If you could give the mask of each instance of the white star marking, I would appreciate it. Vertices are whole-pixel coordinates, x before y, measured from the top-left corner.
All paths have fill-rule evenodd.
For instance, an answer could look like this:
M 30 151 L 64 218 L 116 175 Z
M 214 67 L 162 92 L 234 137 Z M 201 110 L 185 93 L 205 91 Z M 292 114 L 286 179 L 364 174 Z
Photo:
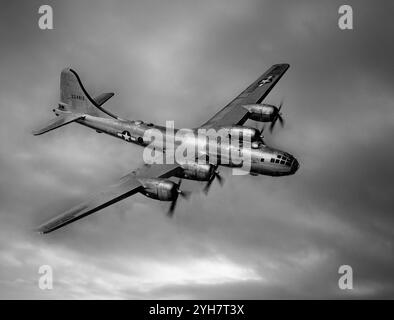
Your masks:
M 122 136 L 123 136 L 123 137 L 126 141 L 130 141 L 131 136 L 130 135 L 126 130 L 125 134 L 124 132 Z
M 273 82 L 272 81 L 272 76 L 268 76 L 270 77 L 264 79 L 260 81 L 259 86 L 261 86 L 267 83 Z

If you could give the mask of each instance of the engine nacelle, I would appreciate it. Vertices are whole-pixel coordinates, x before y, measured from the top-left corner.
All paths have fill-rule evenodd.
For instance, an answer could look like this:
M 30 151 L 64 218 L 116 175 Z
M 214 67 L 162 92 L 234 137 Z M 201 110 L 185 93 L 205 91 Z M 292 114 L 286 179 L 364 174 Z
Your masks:
M 178 194 L 178 185 L 172 181 L 165 179 L 154 179 L 148 178 L 150 179 L 140 179 L 143 189 L 141 193 L 150 198 L 162 201 L 171 201 L 177 198 Z
M 249 119 L 260 122 L 270 122 L 274 119 L 275 113 L 277 108 L 275 106 L 267 104 L 254 104 L 250 105 L 245 105 L 242 107 L 249 111 Z
M 214 170 L 214 166 L 210 164 L 199 164 L 195 162 L 187 162 L 181 165 L 182 171 L 176 175 L 177 177 L 187 179 L 201 181 L 207 181 L 210 179 L 212 175 Z
M 237 139 L 241 141 L 248 139 L 251 139 L 248 141 L 255 141 L 260 140 L 260 134 L 259 130 L 256 129 L 251 127 L 241 126 L 232 126 L 230 127 L 223 127 L 222 129 L 226 131 L 231 139 Z

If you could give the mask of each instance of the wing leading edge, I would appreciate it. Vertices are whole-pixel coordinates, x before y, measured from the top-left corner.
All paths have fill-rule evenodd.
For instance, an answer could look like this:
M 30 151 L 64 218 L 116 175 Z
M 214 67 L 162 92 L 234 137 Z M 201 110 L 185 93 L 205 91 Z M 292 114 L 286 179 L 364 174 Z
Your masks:
M 213 128 L 217 129 L 224 126 L 241 125 L 248 119 L 247 115 L 248 111 L 241 106 L 251 104 L 260 104 L 280 79 L 290 66 L 289 64 L 276 64 L 269 69 L 232 101 L 222 109 L 209 120 L 200 127 L 205 128 Z
M 97 194 L 92 196 L 87 200 L 65 212 L 53 218 L 41 225 L 35 230 L 41 233 L 48 233 L 53 231 L 73 222 L 93 213 L 122 200 L 140 191 L 142 188 L 141 184 L 138 179 L 142 177 L 157 178 L 167 178 L 172 176 L 178 168 L 178 164 L 168 165 L 161 165 L 155 164 L 153 165 L 147 165 L 122 177 L 118 182 Z
M 64 113 L 62 115 L 58 117 L 53 119 L 44 126 L 41 128 L 33 131 L 33 135 L 40 135 L 50 131 L 56 129 L 65 125 L 84 118 L 84 115 L 80 114 Z

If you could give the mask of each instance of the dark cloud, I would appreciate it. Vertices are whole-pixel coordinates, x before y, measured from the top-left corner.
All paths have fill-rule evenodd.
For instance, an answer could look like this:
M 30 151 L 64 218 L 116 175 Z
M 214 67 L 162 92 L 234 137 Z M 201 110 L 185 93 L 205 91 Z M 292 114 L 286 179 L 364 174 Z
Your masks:
M 392 298 L 394 277 L 392 197 L 394 172 L 391 165 L 393 158 L 390 143 L 393 136 L 393 85 L 392 4 L 350 0 L 354 13 L 354 31 L 340 31 L 337 25 L 339 1 L 150 1 L 51 1 L 54 11 L 54 31 L 41 31 L 37 26 L 39 1 L 27 1 L 17 5 L 10 3 L 0 13 L 1 66 L 0 83 L 0 166 L 2 182 L 0 188 L 0 297 L 5 298 L 232 298 L 264 299 L 280 298 Z M 142 163 L 141 149 L 74 125 L 34 138 L 29 132 L 52 115 L 49 110 L 57 103 L 60 70 L 68 65 L 76 68 L 91 95 L 114 90 L 117 95 L 106 104 L 115 113 L 133 119 L 139 118 L 162 124 L 174 119 L 177 127 L 198 126 L 229 101 L 273 63 L 288 62 L 292 66 L 266 100 L 275 104 L 284 97 L 285 128 L 265 137 L 268 143 L 295 154 L 302 166 L 295 176 L 281 178 L 232 176 L 225 168 L 226 183 L 222 189 L 214 183 L 208 198 L 196 192 L 189 202 L 181 201 L 174 220 L 165 218 L 166 205 L 137 195 L 45 237 L 30 232 L 32 227 L 78 202 Z M 345 292 L 338 289 L 338 267 L 344 264 L 352 265 L 354 274 L 354 291 Z M 43 263 L 54 267 L 54 291 L 38 290 L 38 269 Z M 197 191 L 202 185 L 189 181 L 184 185 Z

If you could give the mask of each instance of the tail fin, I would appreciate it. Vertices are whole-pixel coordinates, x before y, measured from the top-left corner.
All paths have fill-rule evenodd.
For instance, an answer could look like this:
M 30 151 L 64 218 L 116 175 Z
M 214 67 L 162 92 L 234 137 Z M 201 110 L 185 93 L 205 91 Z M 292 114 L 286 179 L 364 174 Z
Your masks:
M 73 113 L 86 114 L 94 116 L 101 116 L 100 111 L 116 119 L 120 119 L 117 116 L 109 112 L 100 106 L 103 104 L 115 94 L 111 93 L 106 93 L 99 96 L 95 99 L 92 98 L 85 89 L 78 75 L 74 70 L 69 68 L 62 69 L 60 80 L 60 103 L 68 105 L 67 111 L 71 111 Z
M 114 95 L 113 93 L 105 93 L 100 95 L 94 99 L 92 99 L 83 86 L 78 74 L 72 69 L 67 68 L 62 70 L 60 78 L 60 96 L 59 109 L 52 109 L 58 117 L 52 120 L 38 130 L 33 131 L 33 135 L 39 135 L 55 129 L 77 120 L 84 119 L 86 115 L 100 116 L 100 111 L 116 119 L 120 119 L 120 118 L 101 107 L 104 103 Z

